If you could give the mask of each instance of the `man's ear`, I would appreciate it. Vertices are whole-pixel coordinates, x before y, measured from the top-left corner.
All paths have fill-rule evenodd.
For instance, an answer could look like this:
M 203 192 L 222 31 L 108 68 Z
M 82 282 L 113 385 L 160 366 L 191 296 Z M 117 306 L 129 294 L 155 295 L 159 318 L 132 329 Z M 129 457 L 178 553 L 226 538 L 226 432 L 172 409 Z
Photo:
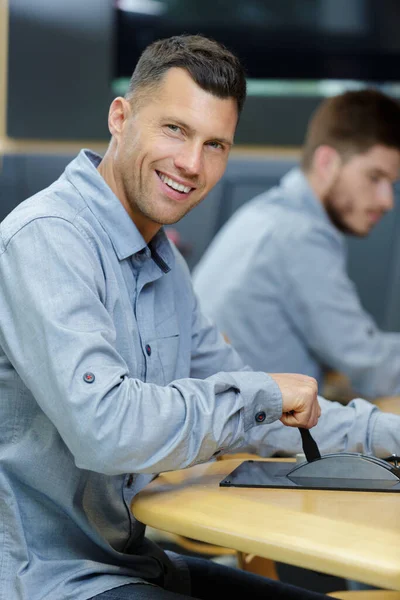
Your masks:
M 321 145 L 315 150 L 313 160 L 313 170 L 317 175 L 319 180 L 324 188 L 329 189 L 337 177 L 342 164 L 341 158 L 337 150 L 330 146 L 326 145 Z
M 131 113 L 131 107 L 129 103 L 125 98 L 121 97 L 116 97 L 113 101 L 110 106 L 108 118 L 108 125 L 110 133 L 113 137 L 118 138 L 122 132 L 124 125 Z

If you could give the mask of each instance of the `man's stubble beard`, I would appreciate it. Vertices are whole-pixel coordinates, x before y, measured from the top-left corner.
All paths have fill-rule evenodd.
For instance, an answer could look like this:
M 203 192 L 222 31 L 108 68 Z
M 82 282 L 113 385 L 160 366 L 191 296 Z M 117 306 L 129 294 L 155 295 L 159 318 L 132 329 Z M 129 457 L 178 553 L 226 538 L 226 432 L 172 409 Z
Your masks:
M 340 191 L 339 176 L 325 197 L 324 203 L 325 209 L 333 225 L 341 232 L 347 235 L 358 237 L 365 237 L 370 232 L 362 233 L 358 232 L 346 224 L 344 216 L 351 213 L 353 209 L 353 205 L 352 201 L 348 196 L 347 200 L 344 193 Z M 334 199 L 340 196 L 340 194 L 345 198 L 343 203 L 339 209 Z
M 165 216 L 157 214 L 159 211 L 157 207 L 157 202 L 147 202 L 148 198 L 144 198 L 144 194 L 139 191 L 136 194 L 134 189 L 133 193 L 128 195 L 128 201 L 130 208 L 136 212 L 138 211 L 149 220 L 161 226 L 176 224 L 181 220 L 194 208 L 199 204 L 200 204 L 203 199 L 202 197 L 194 204 L 187 208 L 182 206 L 182 211 L 176 211 L 180 213 L 178 215 L 168 217 L 166 213 Z M 133 196 L 140 198 L 139 202 L 132 200 Z M 164 212 L 168 213 L 168 207 Z M 173 204 L 173 200 L 169 201 Z M 168 202 L 167 198 L 166 202 Z

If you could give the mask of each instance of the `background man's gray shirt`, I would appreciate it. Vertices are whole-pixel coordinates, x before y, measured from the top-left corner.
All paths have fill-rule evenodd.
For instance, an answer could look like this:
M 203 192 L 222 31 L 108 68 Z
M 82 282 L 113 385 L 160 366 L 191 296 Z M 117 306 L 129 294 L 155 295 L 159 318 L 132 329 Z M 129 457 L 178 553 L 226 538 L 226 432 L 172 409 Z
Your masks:
M 180 468 L 211 459 L 217 452 L 247 447 L 267 456 L 283 450 L 290 455 L 301 450 L 299 431 L 281 425 L 282 399 L 278 386 L 267 374 L 251 372 L 213 326 L 199 311 L 187 267 L 161 230 L 148 247 L 121 204 L 96 169 L 101 157 L 83 151 L 52 186 L 18 206 L 0 225 L 0 600 L 85 600 L 108 589 L 143 579 L 164 584 L 177 591 L 184 580 L 176 558 L 169 557 L 144 537 L 145 527 L 130 514 L 131 498 L 160 471 Z M 383 456 L 395 452 L 399 442 L 400 418 L 383 414 L 370 404 L 358 399 L 349 409 L 321 401 L 325 411 L 314 431 L 322 450 L 362 450 Z M 265 412 L 265 423 L 258 423 L 255 414 Z
M 371 316 L 362 307 L 357 292 L 346 271 L 346 249 L 343 235 L 334 227 L 321 203 L 314 195 L 305 177 L 299 169 L 293 169 L 282 180 L 280 185 L 260 195 L 240 208 L 218 233 L 193 273 L 194 286 L 202 309 L 228 337 L 246 364 L 257 370 L 304 373 L 314 377 L 322 384 L 324 366 L 343 372 L 348 376 L 357 392 L 367 397 L 400 394 L 400 334 L 380 332 Z

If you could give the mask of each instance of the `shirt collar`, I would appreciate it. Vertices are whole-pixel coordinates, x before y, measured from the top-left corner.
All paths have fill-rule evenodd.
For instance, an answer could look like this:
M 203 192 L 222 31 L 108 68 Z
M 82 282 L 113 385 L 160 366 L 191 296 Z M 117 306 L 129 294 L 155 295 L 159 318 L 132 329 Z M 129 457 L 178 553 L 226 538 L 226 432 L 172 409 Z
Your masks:
M 285 196 L 294 200 L 297 208 L 303 212 L 306 212 L 323 221 L 328 224 L 337 231 L 330 219 L 322 203 L 315 194 L 301 169 L 297 167 L 290 170 L 282 179 L 282 186 L 285 192 Z
M 84 149 L 78 155 L 67 167 L 65 171 L 65 176 L 75 187 L 109 236 L 119 260 L 123 260 L 146 248 L 147 244 L 120 201 L 96 169 L 102 160 L 101 156 L 90 150 Z M 163 229 L 160 230 L 149 244 L 153 258 L 160 268 L 167 272 L 174 261 L 174 255 L 168 239 Z M 162 259 L 161 262 L 156 260 L 156 256 Z

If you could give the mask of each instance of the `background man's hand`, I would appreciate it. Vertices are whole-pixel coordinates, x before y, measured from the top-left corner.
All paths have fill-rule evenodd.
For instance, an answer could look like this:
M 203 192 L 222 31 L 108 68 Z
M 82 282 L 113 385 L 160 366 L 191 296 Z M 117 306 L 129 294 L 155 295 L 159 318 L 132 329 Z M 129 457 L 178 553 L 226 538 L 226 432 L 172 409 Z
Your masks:
M 318 392 L 318 386 L 317 381 L 313 378 L 305 375 L 288 373 L 278 374 L 269 374 L 278 385 L 282 394 L 283 404 L 281 422 L 285 425 L 293 427 L 301 427 L 309 429 L 317 424 L 321 411 L 317 396 Z

